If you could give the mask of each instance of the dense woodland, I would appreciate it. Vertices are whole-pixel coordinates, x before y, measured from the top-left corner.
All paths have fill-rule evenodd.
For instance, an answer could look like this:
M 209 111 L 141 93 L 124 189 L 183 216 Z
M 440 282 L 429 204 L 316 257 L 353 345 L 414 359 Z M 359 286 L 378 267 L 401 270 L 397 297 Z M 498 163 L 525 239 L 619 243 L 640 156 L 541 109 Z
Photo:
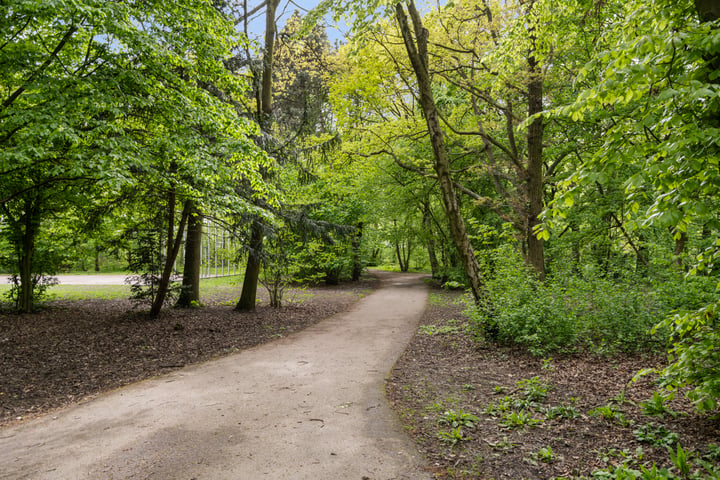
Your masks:
M 720 338 L 717 260 L 720 250 L 720 7 L 715 0 L 515 0 L 456 0 L 429 5 L 385 0 L 324 0 L 314 9 L 279 18 L 293 7 L 277 0 L 149 0 L 142 2 L 107 2 L 103 0 L 11 0 L 0 5 L 0 265 L 13 281 L 6 300 L 17 312 L 32 312 L 59 272 L 91 267 L 109 259 L 132 273 L 132 295 L 156 316 L 166 306 L 199 307 L 200 244 L 206 219 L 229 233 L 240 247 L 227 254 L 243 265 L 244 281 L 236 309 L 255 309 L 258 284 L 267 286 L 273 306 L 281 307 L 283 290 L 289 283 L 356 281 L 367 266 L 389 265 L 425 271 L 446 288 L 467 288 L 469 335 L 478 340 L 520 346 L 539 356 L 557 353 L 624 354 L 667 351 L 668 365 L 660 376 L 659 392 L 668 399 L 680 388 L 707 415 L 717 414 L 720 391 Z M 353 26 L 347 41 L 331 43 L 323 24 L 329 17 Z M 263 36 L 252 35 L 250 21 L 264 18 Z

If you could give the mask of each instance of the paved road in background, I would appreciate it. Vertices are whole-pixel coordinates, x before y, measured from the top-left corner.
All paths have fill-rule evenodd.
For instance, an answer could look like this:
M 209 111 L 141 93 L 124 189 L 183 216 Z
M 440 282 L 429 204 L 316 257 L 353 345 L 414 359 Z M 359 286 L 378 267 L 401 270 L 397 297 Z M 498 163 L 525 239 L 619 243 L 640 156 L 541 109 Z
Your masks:
M 349 312 L 332 317 L 289 337 L 105 394 L 95 399 L 12 428 L 0 429 L 0 479 L 70 479 L 277 480 L 351 480 L 430 479 L 414 446 L 387 404 L 383 390 L 385 377 L 410 340 L 426 305 L 428 293 L 420 275 L 381 273 L 382 287 L 358 302 Z
M 61 285 L 124 285 L 127 275 L 121 274 L 98 274 L 96 275 L 60 275 L 56 277 Z

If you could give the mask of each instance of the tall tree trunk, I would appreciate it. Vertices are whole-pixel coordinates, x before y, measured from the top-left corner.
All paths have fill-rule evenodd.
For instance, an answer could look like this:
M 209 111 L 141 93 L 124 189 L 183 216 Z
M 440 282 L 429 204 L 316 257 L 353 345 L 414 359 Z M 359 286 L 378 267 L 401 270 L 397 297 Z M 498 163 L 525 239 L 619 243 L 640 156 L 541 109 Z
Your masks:
M 526 235 L 528 262 L 542 281 L 545 277 L 544 252 L 543 241 L 535 235 L 534 229 L 539 223 L 539 216 L 544 208 L 543 181 L 543 120 L 540 116 L 529 125 L 527 137 L 528 147 L 527 183 L 528 195 L 527 229 Z M 541 113 L 543 109 L 542 97 L 543 93 L 543 84 L 542 73 L 539 68 L 537 60 L 534 55 L 535 43 L 535 34 L 531 32 L 531 39 L 533 47 L 533 51 L 528 59 L 529 72 L 530 76 L 528 86 L 528 117 Z
M 401 244 L 400 240 L 397 240 L 395 244 L 395 250 L 396 256 L 399 266 L 401 272 L 404 271 L 403 258 L 402 254 L 401 253 Z
M 261 264 L 261 259 L 264 237 L 263 226 L 259 221 L 255 221 L 252 226 L 250 246 L 241 295 L 235 308 L 240 311 L 250 311 L 255 309 L 258 283 Z
M 680 232 L 679 236 L 675 237 L 674 257 L 675 267 L 680 271 L 684 270 L 683 257 L 687 241 L 687 232 Z M 675 235 L 678 233 L 672 230 L 670 231 Z
M 156 317 L 160 312 L 167 296 L 174 263 L 178 255 L 186 223 L 188 219 L 191 204 L 190 200 L 185 201 L 177 233 L 174 232 L 174 216 L 175 195 L 173 191 L 171 198 L 167 236 L 167 240 L 165 264 L 151 308 L 150 313 L 151 317 Z
M 410 265 L 410 260 L 411 260 L 413 244 L 411 239 L 408 239 L 407 244 L 406 242 L 405 257 L 405 272 L 409 271 Z
M 263 134 L 269 134 L 271 125 L 273 109 L 272 102 L 272 80 L 274 49 L 276 29 L 276 10 L 280 0 L 268 0 L 266 10 L 265 45 L 263 55 L 263 65 L 261 87 L 258 98 L 258 105 L 260 110 L 258 114 L 258 123 Z M 240 299 L 236 305 L 236 310 L 244 311 L 255 309 L 258 282 L 259 278 L 264 237 L 264 230 L 260 220 L 255 219 L 251 228 L 251 234 L 250 247 Z M 262 178 L 267 179 L 264 173 Z
M 409 269 L 409 263 L 411 256 L 412 245 L 409 239 L 406 244 L 401 241 L 396 242 L 396 253 L 399 265 L 401 272 L 407 272 Z
M 430 215 L 429 202 L 423 204 L 422 213 L 423 215 L 422 222 L 425 228 L 426 242 L 426 246 L 431 269 L 431 274 L 434 279 L 439 278 L 439 266 L 436 251 L 435 239 L 432 228 L 432 220 Z
M 96 272 L 100 272 L 100 254 L 102 250 L 102 247 L 98 244 L 96 239 L 96 243 L 94 249 L 94 271 Z
M 20 240 L 19 270 L 20 280 L 17 305 L 18 311 L 22 313 L 29 313 L 33 311 L 34 303 L 33 262 L 35 247 L 39 224 L 39 217 L 35 203 L 32 199 L 26 198 L 24 202 L 24 211 L 21 221 L 23 225 L 22 232 L 22 236 Z
M 439 279 L 444 283 L 450 278 L 448 272 L 453 268 L 452 261 L 452 256 L 449 251 L 449 245 L 445 243 L 441 243 L 441 256 L 442 274 Z
M 460 211 L 450 170 L 450 162 L 439 120 L 439 116 L 432 91 L 432 87 L 428 67 L 428 54 L 427 49 L 428 31 L 423 27 L 420 16 L 412 0 L 406 5 L 413 24 L 413 30 L 411 31 L 402 3 L 395 4 L 396 16 L 409 59 L 413 67 L 418 85 L 420 101 L 426 121 L 435 158 L 434 167 L 442 193 L 443 201 L 451 232 L 468 278 L 474 299 L 477 303 L 484 295 L 485 289 L 480 269 L 467 233 L 465 223 Z
M 267 3 L 265 32 L 264 43 L 262 84 L 261 97 L 261 105 L 262 113 L 266 118 L 261 125 L 261 128 L 269 126 L 265 122 L 272 114 L 272 79 L 274 56 L 274 50 L 276 31 L 276 10 L 280 0 L 268 0 Z
M 200 291 L 199 287 L 200 281 L 202 232 L 203 224 L 203 216 L 193 201 L 191 203 L 189 214 L 185 246 L 182 287 L 176 306 L 178 307 L 187 308 L 198 304 L 200 299 Z
M 649 250 L 646 239 L 641 229 L 638 233 L 638 245 L 636 253 L 635 271 L 638 276 L 645 276 L 649 274 Z
M 355 233 L 352 239 L 353 260 L 352 273 L 352 281 L 358 281 L 360 278 L 362 273 L 363 267 L 361 260 L 361 243 L 363 232 L 363 222 L 358 222 Z

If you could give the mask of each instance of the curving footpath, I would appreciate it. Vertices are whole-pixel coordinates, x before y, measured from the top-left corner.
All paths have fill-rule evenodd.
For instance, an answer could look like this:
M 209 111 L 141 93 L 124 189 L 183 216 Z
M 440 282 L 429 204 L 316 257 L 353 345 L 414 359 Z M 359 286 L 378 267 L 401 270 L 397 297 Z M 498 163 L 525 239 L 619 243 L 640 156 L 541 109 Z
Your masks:
M 382 285 L 346 313 L 332 317 L 287 338 L 114 391 L 87 402 L 12 428 L 0 429 L 0 479 L 102 479 L 245 480 L 266 479 L 350 480 L 431 479 L 423 470 L 423 461 L 385 402 L 382 381 L 415 332 L 428 297 L 421 276 L 381 273 Z

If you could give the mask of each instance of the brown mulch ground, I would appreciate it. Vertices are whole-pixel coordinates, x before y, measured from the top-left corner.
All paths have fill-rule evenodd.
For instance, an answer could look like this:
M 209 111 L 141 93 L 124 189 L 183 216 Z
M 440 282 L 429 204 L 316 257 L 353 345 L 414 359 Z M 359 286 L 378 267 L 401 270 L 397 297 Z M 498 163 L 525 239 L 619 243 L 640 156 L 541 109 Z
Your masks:
M 650 376 L 628 386 L 629 380 L 642 368 L 662 364 L 661 357 L 608 357 L 570 356 L 541 360 L 516 349 L 474 343 L 464 332 L 464 306 L 459 293 L 434 290 L 420 330 L 395 367 L 387 383 L 388 398 L 426 456 L 436 478 L 521 479 L 581 478 L 596 470 L 626 464 L 635 469 L 652 463 L 671 468 L 667 447 L 647 441 L 653 431 L 660 440 L 669 438 L 667 433 L 677 434 L 682 447 L 701 456 L 711 453 L 708 445 L 720 443 L 720 420 L 696 414 L 685 400 L 678 398 L 669 405 L 679 416 L 645 416 L 639 403 L 650 397 L 655 387 Z M 0 426 L 8 425 L 123 385 L 284 336 L 344 310 L 375 285 L 371 279 L 359 284 L 306 289 L 288 293 L 288 305 L 279 310 L 260 305 L 254 313 L 236 313 L 232 307 L 236 289 L 219 290 L 210 298 L 204 298 L 205 308 L 186 310 L 166 309 L 156 321 L 148 318 L 123 300 L 53 301 L 40 313 L 29 315 L 0 314 Z M 521 412 L 517 404 L 524 396 L 519 381 L 536 377 L 547 386 L 547 396 L 527 410 L 538 425 L 511 428 L 501 425 L 502 416 Z M 461 428 L 462 439 L 453 444 L 438 437 L 454 428 L 440 422 L 445 412 L 461 410 L 478 416 L 476 426 Z M 547 418 L 548 408 L 562 406 L 578 413 L 576 418 Z M 589 412 L 610 405 L 620 412 L 610 419 Z M 489 413 L 488 406 L 501 406 L 505 398 L 515 403 L 508 411 Z
M 166 308 L 157 319 L 151 319 L 126 300 L 52 301 L 40 312 L 28 315 L 0 313 L 0 426 L 4 426 L 95 395 L 101 392 L 256 345 L 293 333 L 337 313 L 344 311 L 376 285 L 376 280 L 368 279 L 360 282 L 333 287 L 320 287 L 286 291 L 284 306 L 279 309 L 270 308 L 265 301 L 252 313 L 237 313 L 232 306 L 240 288 L 216 289 L 212 296 L 203 298 L 204 307 L 193 309 Z M 263 299 L 264 293 L 259 291 L 258 296 Z
M 677 434 L 682 447 L 719 466 L 720 452 L 707 446 L 720 443 L 720 420 L 696 415 L 685 398 L 673 400 L 668 406 L 678 414 L 677 418 L 667 414 L 662 417 L 645 415 L 639 403 L 651 397 L 655 386 L 650 376 L 628 385 L 639 369 L 662 365 L 662 358 L 647 356 L 606 357 L 570 356 L 538 359 L 520 350 L 473 342 L 463 331 L 467 319 L 461 314 L 465 307 L 459 293 L 434 290 L 418 333 L 395 367 L 386 385 L 388 398 L 405 425 L 429 460 L 431 471 L 438 478 L 521 479 L 584 478 L 601 468 L 615 468 L 624 464 L 636 470 L 642 465 L 672 466 L 664 441 L 675 448 L 672 434 Z M 446 412 L 460 410 L 479 417 L 474 426 L 462 427 L 454 445 L 452 438 L 440 439 L 441 434 L 453 431 L 452 426 L 442 422 Z M 518 381 L 534 378 L 547 386 L 547 396 L 524 410 L 520 401 L 526 396 Z M 547 418 L 547 409 L 558 406 L 571 407 L 564 410 L 568 417 Z M 620 413 L 604 415 L 589 413 L 595 408 L 611 405 Z M 525 425 L 513 428 L 502 425 L 503 414 Z M 533 426 L 519 417 L 524 411 L 539 423 Z M 701 471 L 696 478 L 706 478 Z M 502 405 L 511 405 L 503 412 Z M 656 442 L 649 441 L 654 433 Z

